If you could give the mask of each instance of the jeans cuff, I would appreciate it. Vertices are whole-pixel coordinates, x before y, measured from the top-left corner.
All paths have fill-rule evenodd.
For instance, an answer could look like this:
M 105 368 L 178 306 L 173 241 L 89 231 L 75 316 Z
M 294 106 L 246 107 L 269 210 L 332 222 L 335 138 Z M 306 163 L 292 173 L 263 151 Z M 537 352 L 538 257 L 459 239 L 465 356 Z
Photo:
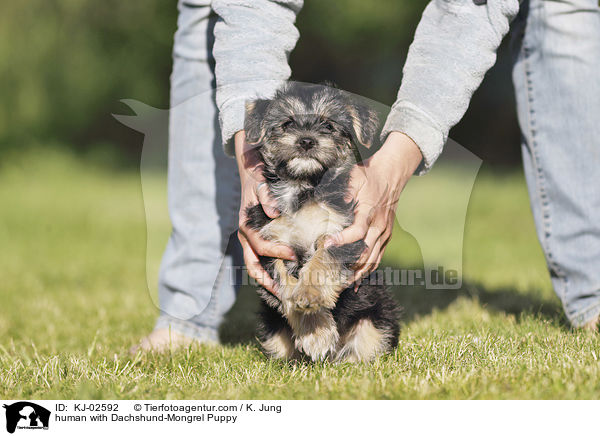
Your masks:
M 154 329 L 169 328 L 173 331 L 195 339 L 201 342 L 208 342 L 219 343 L 218 329 L 205 326 L 201 326 L 189 321 L 183 320 L 162 314 L 157 319 Z
M 570 316 L 570 321 L 573 327 L 578 328 L 582 327 L 595 319 L 598 319 L 600 312 L 600 302 L 591 307 L 577 313 L 571 317 Z

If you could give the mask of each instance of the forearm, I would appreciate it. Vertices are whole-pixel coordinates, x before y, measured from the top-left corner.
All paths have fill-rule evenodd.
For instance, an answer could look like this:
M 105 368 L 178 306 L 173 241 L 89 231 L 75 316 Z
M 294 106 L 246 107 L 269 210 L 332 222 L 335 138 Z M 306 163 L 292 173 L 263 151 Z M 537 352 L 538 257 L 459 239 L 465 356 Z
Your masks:
M 215 39 L 213 51 L 216 62 L 215 70 L 217 86 L 216 95 L 223 142 L 226 153 L 233 155 L 233 135 L 243 129 L 246 101 L 258 98 L 269 98 L 291 74 L 288 62 L 288 56 L 298 40 L 299 34 L 294 24 L 296 16 L 303 4 L 303 0 L 214 0 L 211 7 L 220 17 L 214 29 Z
M 440 154 L 451 127 L 455 125 L 465 113 L 473 93 L 479 86 L 485 74 L 495 63 L 497 50 L 519 8 L 519 0 L 488 0 L 486 5 L 477 5 L 471 0 L 433 0 L 426 8 L 419 24 L 404 67 L 402 85 L 382 132 L 382 140 L 392 131 L 402 132 L 415 141 L 424 156 L 421 170 L 428 170 Z

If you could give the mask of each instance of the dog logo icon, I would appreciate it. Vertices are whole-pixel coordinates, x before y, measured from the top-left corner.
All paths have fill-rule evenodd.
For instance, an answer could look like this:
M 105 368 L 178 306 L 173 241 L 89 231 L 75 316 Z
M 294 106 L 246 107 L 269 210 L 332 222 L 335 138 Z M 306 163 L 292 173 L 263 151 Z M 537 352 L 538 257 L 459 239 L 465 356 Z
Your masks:
M 50 416 L 51 412 L 43 407 L 31 402 L 21 401 L 23 402 L 17 402 L 10 405 L 2 405 L 6 410 L 6 428 L 9 433 L 14 433 L 16 429 L 48 429 Z

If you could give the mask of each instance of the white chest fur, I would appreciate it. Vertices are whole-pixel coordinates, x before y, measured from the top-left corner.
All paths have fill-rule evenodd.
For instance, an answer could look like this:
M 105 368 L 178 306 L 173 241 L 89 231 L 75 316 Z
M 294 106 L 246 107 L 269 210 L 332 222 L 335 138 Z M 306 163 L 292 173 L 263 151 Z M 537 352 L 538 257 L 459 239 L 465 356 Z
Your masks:
M 284 213 L 279 217 L 275 219 L 265 226 L 261 231 L 261 235 L 266 239 L 272 240 L 293 247 L 301 247 L 309 253 L 314 250 L 314 244 L 318 238 L 324 235 L 337 233 L 350 224 L 351 224 L 351 219 L 337 212 L 327 205 L 315 202 L 310 202 L 294 213 L 288 214 Z

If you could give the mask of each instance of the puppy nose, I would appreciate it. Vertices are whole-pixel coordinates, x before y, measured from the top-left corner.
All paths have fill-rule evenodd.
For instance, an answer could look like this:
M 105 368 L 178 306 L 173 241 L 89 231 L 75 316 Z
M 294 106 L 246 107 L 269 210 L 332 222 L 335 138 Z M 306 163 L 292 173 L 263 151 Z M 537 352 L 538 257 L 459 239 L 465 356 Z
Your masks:
M 315 143 L 313 139 L 305 137 L 306 138 L 302 138 L 298 141 L 301 148 L 305 149 L 303 150 L 308 150 L 314 147 Z

